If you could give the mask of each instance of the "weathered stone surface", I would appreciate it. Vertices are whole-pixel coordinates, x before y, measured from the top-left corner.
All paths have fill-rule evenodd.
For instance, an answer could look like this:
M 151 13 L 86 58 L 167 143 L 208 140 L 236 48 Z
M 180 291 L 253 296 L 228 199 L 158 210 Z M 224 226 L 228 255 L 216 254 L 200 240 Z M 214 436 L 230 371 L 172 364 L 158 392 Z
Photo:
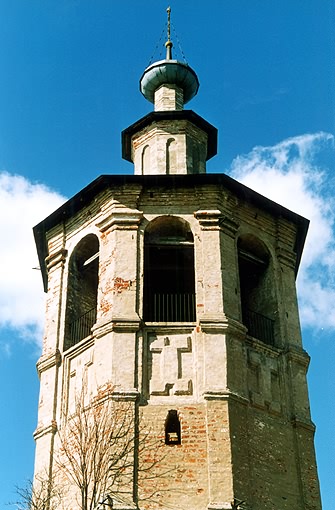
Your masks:
M 271 509 L 320 510 L 319 494 L 313 443 L 314 428 L 310 418 L 306 379 L 308 357 L 302 349 L 295 289 L 294 244 L 297 226 L 272 214 L 268 210 L 246 203 L 221 186 L 198 184 L 196 188 L 179 186 L 169 189 L 157 184 L 147 186 L 145 179 L 134 203 L 134 186 L 121 186 L 111 192 L 101 193 L 59 229 L 54 228 L 47 233 L 49 250 L 49 280 L 43 355 L 38 365 L 41 379 L 41 390 L 36 441 L 36 473 L 47 466 L 55 448 L 52 438 L 65 420 L 84 379 L 91 393 L 107 382 L 113 384 L 123 395 L 141 395 L 133 404 L 139 406 L 152 436 L 164 443 L 164 425 L 169 409 L 176 409 L 181 422 L 181 445 L 167 446 L 166 467 L 172 471 L 167 477 L 154 479 L 147 487 L 148 494 L 154 482 L 160 496 L 139 505 L 144 508 L 166 507 L 183 508 L 229 508 L 234 497 L 246 501 L 245 508 Z M 144 233 L 150 222 L 162 215 L 179 217 L 189 224 L 194 240 L 196 321 L 192 323 L 143 323 L 143 292 L 146 267 Z M 99 272 L 97 318 L 90 335 L 69 349 L 63 351 L 67 298 L 68 265 L 70 257 L 81 239 L 92 233 L 99 239 Z M 248 333 L 242 314 L 239 274 L 238 240 L 241 235 L 259 238 L 267 248 L 270 258 L 268 279 L 262 290 L 275 304 L 274 344 L 270 345 Z

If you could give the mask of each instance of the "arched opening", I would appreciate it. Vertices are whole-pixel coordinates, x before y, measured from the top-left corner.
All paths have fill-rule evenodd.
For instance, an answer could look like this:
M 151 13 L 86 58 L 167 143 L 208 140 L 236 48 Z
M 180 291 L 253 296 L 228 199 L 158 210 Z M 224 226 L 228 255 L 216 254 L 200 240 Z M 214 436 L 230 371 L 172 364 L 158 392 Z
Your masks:
M 148 226 L 145 232 L 144 273 L 144 320 L 152 322 L 195 322 L 195 280 L 193 235 L 187 222 L 180 218 L 172 216 L 164 216 L 155 219 Z
M 240 237 L 238 241 L 238 255 L 242 319 L 243 323 L 248 329 L 248 334 L 270 345 L 274 345 L 274 328 L 275 306 L 273 282 L 270 269 L 270 255 L 264 244 L 259 239 L 254 236 L 249 234 Z
M 145 173 L 150 173 L 150 149 L 149 145 L 146 145 L 143 149 L 142 153 L 141 170 L 142 175 L 147 174 Z
M 69 268 L 67 298 L 65 322 L 64 351 L 91 334 L 91 329 L 96 321 L 97 309 L 97 296 L 98 282 L 99 260 L 99 242 L 97 237 L 93 234 L 89 234 L 78 243 L 71 256 L 69 263 Z
M 175 139 L 172 138 L 167 141 L 166 148 L 166 173 L 169 174 L 173 174 L 177 173 L 177 143 Z
M 169 410 L 165 423 L 165 444 L 170 445 L 181 444 L 181 427 L 179 418 L 177 410 Z

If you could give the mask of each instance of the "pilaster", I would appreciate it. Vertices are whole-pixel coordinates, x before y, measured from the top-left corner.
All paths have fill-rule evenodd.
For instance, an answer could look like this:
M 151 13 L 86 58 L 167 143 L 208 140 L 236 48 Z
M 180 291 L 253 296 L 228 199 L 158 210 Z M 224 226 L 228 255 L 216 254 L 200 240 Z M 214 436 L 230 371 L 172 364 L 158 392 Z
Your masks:
M 220 220 L 220 227 L 221 231 L 220 240 L 220 251 L 222 270 L 223 289 L 224 295 L 224 301 L 223 305 L 225 314 L 230 317 L 237 319 L 240 319 L 240 309 L 238 269 L 238 265 L 236 241 L 238 226 L 238 222 L 226 215 L 223 215 Z
M 214 316 L 224 318 L 223 295 L 222 263 L 220 249 L 220 223 L 222 215 L 220 210 L 197 210 L 194 214 L 200 225 L 201 231 L 202 253 L 202 258 L 203 264 L 201 277 L 203 289 L 203 311 L 200 316 L 202 321 L 207 316 L 214 317 Z
M 47 355 L 59 348 L 59 339 L 61 324 L 62 296 L 64 269 L 67 257 L 67 250 L 62 247 L 56 251 L 50 253 L 46 260 L 46 265 L 48 273 L 48 292 L 46 302 L 46 319 L 43 344 L 43 354 Z
M 279 292 L 280 296 L 285 297 L 285 299 L 280 300 L 280 312 L 281 318 L 280 322 L 281 328 L 281 337 L 284 345 L 294 345 L 299 348 L 302 344 L 299 317 L 299 313 L 297 300 L 295 279 L 296 279 L 295 269 L 296 267 L 296 254 L 294 251 L 294 246 L 296 234 L 296 229 L 290 224 L 282 219 L 277 220 L 277 240 L 276 253 L 279 266 L 278 270 Z
M 93 332 L 97 340 L 95 351 L 96 366 L 100 368 L 102 375 L 98 373 L 96 377 L 103 384 L 103 378 L 108 378 L 124 392 L 134 388 L 136 383 L 137 347 L 136 336 L 140 323 L 138 312 L 137 288 L 138 282 L 138 229 L 143 213 L 135 209 L 129 209 L 114 199 L 104 213 L 104 216 L 97 225 L 102 234 L 100 258 L 100 281 L 98 298 L 99 304 L 97 322 Z
M 136 295 L 137 297 L 138 241 L 138 227 L 143 215 L 141 211 L 128 208 L 114 199 L 104 217 L 96 224 L 101 231 L 100 272 L 100 282 L 98 299 L 100 303 L 100 309 L 97 322 L 98 326 L 106 323 L 108 318 L 114 322 L 138 321 Z
M 233 500 L 233 483 L 231 437 L 229 419 L 229 408 L 227 399 L 218 398 L 208 395 L 206 398 L 206 430 L 207 434 L 208 466 L 209 504 L 207 508 L 212 510 L 217 509 L 223 510 L 231 507 L 228 503 Z
M 44 480 L 48 473 L 50 465 L 50 461 L 52 458 L 52 453 L 55 435 L 57 431 L 57 423 L 53 420 L 43 426 L 38 426 L 33 435 L 36 444 L 35 451 L 35 458 L 34 473 L 35 479 L 40 476 Z
M 36 365 L 40 381 L 39 407 L 38 414 L 38 421 L 37 430 L 43 430 L 50 425 L 55 418 L 55 394 L 57 390 L 58 370 L 61 365 L 62 359 L 59 350 L 57 350 L 52 353 L 41 356 Z
M 292 416 L 298 422 L 310 422 L 310 413 L 308 391 L 306 377 L 310 359 L 308 354 L 304 350 L 293 347 L 290 347 L 282 354 L 286 362 L 286 367 L 288 374 L 290 405 Z

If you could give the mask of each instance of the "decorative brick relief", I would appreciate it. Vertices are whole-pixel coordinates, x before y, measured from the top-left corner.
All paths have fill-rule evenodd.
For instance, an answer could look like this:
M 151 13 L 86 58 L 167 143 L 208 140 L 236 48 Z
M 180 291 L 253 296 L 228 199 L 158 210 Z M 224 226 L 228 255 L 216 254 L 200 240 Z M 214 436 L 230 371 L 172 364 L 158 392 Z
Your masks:
M 79 353 L 75 356 L 69 357 L 66 362 L 68 375 L 67 380 L 67 395 L 65 400 L 66 404 L 66 413 L 71 415 L 75 410 L 76 401 L 82 397 L 89 402 L 93 387 L 95 387 L 93 379 L 93 349 L 91 348 Z
M 262 353 L 249 350 L 248 353 L 248 383 L 249 397 L 252 404 L 258 407 L 263 408 L 275 413 L 281 413 L 282 407 L 282 399 L 280 385 L 280 378 L 279 367 L 277 358 L 267 356 Z
M 190 336 L 180 334 L 171 336 L 157 335 L 149 335 L 148 341 L 149 349 L 149 387 L 150 395 L 157 396 L 180 395 L 193 395 L 193 363 L 192 340 Z
M 259 364 L 250 363 L 249 366 L 249 377 L 248 381 L 249 385 L 249 390 L 253 393 L 261 394 L 260 393 L 260 372 L 261 372 Z

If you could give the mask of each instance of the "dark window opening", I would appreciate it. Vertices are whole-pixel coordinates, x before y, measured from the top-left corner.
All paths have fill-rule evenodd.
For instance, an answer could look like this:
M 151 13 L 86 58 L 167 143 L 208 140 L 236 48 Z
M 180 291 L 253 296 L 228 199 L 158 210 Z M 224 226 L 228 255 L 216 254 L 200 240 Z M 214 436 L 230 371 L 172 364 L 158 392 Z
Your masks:
M 165 444 L 170 445 L 181 444 L 181 427 L 179 418 L 177 410 L 169 410 L 165 423 Z
M 68 287 L 65 323 L 64 350 L 68 349 L 91 334 L 91 328 L 96 323 L 97 309 L 97 297 L 98 283 L 99 261 L 99 241 L 95 235 L 90 234 L 79 242 L 71 256 L 69 263 Z
M 274 287 L 269 268 L 270 264 L 270 258 L 267 250 L 263 243 L 253 236 L 247 235 L 240 238 L 238 242 L 238 252 L 241 304 L 243 324 L 248 328 L 248 334 L 270 345 L 274 345 L 274 314 L 275 310 L 274 301 Z
M 174 217 L 161 217 L 154 221 L 148 226 L 145 236 L 144 286 L 144 320 L 152 322 L 195 322 L 195 282 L 193 236 L 188 225 L 184 220 Z

